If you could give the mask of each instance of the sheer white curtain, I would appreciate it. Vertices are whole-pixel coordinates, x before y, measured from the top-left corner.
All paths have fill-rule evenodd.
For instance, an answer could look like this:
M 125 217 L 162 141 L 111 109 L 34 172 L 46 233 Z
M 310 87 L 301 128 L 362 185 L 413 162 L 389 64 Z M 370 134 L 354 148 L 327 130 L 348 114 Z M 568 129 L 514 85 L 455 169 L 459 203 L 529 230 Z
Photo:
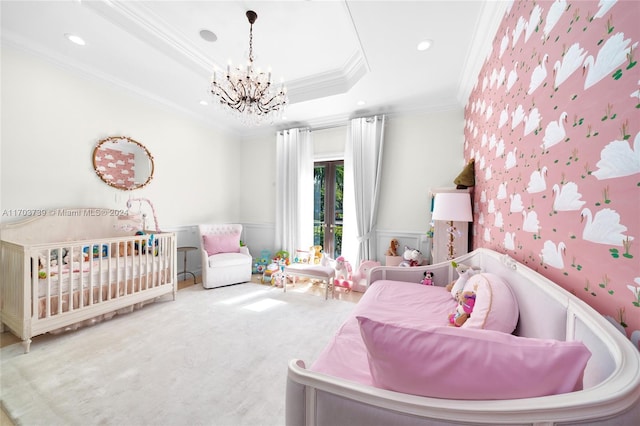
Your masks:
M 345 147 L 344 198 L 343 204 L 344 214 L 342 253 L 356 268 L 362 260 L 372 259 L 376 257 L 376 248 L 375 229 L 377 217 L 378 201 L 381 180 L 385 116 L 375 116 L 350 120 L 350 127 Z
M 308 129 L 291 129 L 277 132 L 276 149 L 276 207 L 275 242 L 277 250 L 287 250 L 293 258 L 297 249 L 306 249 L 313 245 L 313 169 L 314 165 L 313 154 L 313 145 L 311 133 Z

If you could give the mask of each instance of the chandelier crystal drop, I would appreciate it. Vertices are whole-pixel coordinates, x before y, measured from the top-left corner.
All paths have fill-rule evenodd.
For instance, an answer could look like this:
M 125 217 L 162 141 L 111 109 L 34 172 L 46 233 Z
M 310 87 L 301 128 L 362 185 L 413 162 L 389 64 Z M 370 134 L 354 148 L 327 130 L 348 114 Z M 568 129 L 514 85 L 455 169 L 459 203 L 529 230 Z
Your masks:
M 239 118 L 245 125 L 257 125 L 265 121 L 272 122 L 281 116 L 288 100 L 284 83 L 275 91 L 271 81 L 271 73 L 262 72 L 254 67 L 252 27 L 257 18 L 257 14 L 250 10 L 245 13 L 250 23 L 249 42 L 249 60 L 246 68 L 239 66 L 232 69 L 228 64 L 225 78 L 219 79 L 214 70 L 211 83 L 211 93 L 221 105 L 227 107 L 228 111 Z

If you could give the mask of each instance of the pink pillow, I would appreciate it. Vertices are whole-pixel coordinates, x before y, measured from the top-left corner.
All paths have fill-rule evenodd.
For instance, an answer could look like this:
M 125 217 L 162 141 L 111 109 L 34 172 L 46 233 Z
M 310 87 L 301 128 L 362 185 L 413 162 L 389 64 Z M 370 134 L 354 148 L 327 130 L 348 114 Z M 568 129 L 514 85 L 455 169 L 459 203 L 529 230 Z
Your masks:
M 204 248 L 209 256 L 220 253 L 236 253 L 240 251 L 240 233 L 235 234 L 229 234 L 215 235 L 211 234 L 207 235 L 203 235 Z
M 505 333 L 512 333 L 516 327 L 519 315 L 519 310 L 517 300 L 511 290 L 510 286 L 501 278 L 495 274 L 482 272 L 471 276 L 466 283 L 463 291 L 472 291 L 476 293 L 475 305 L 470 316 L 461 327 L 501 331 Z
M 471 400 L 492 400 L 525 398 L 565 393 L 582 389 L 582 379 L 585 366 L 591 354 L 584 344 L 576 341 L 568 342 L 520 337 L 496 331 L 437 326 L 421 330 L 405 328 L 391 324 L 380 323 L 365 317 L 358 316 L 361 334 L 366 346 L 373 383 L 376 387 L 416 395 L 441 398 Z

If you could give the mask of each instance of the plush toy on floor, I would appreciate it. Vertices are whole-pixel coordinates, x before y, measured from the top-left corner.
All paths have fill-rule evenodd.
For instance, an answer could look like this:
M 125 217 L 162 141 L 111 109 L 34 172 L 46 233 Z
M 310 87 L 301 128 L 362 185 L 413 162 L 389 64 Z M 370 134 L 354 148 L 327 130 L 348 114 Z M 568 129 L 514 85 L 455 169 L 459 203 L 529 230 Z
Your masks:
M 344 288 L 348 293 L 351 289 L 353 284 L 352 277 L 352 269 L 350 264 L 343 256 L 339 256 L 335 261 L 335 267 L 334 286 L 337 288 Z

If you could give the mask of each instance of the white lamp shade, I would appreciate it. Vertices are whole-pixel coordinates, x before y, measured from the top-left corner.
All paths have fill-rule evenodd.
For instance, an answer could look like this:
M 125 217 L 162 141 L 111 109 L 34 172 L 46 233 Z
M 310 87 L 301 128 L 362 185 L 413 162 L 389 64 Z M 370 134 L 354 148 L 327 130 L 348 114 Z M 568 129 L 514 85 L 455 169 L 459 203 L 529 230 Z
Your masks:
M 471 198 L 469 192 L 456 192 L 446 193 L 435 193 L 434 208 L 432 214 L 432 220 L 472 222 L 473 218 L 471 206 Z

